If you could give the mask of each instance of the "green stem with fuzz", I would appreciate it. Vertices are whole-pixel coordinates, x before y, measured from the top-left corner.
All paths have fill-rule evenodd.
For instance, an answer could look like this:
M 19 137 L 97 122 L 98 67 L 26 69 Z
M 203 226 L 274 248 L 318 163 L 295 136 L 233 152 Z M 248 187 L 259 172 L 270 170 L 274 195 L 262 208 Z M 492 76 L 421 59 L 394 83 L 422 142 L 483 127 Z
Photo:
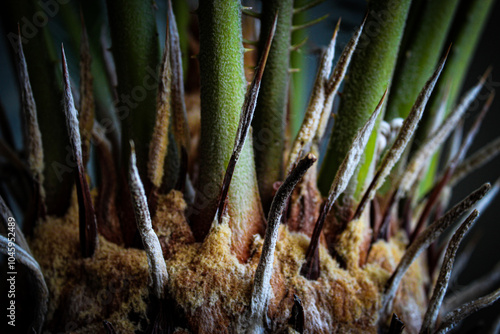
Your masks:
M 345 156 L 353 138 L 359 129 L 367 120 L 376 106 L 391 80 L 406 19 L 410 4 L 410 0 L 398 1 L 389 1 L 375 0 L 370 2 L 369 10 L 366 23 L 356 51 L 353 56 L 348 77 L 346 81 L 340 107 L 338 112 L 327 152 L 323 162 L 318 184 L 319 188 L 323 194 L 327 194 L 335 175 Z M 365 151 L 364 163 L 360 167 L 357 177 L 357 186 L 355 197 L 359 196 L 365 184 L 365 180 L 373 173 L 372 162 L 374 154 L 377 134 L 377 125 L 370 139 Z
M 265 211 L 269 208 L 274 192 L 273 186 L 275 182 L 281 180 L 283 176 L 283 160 L 285 124 L 289 75 L 289 65 L 293 8 L 293 0 L 271 0 L 263 2 L 261 21 L 262 27 L 260 41 L 260 53 L 262 50 L 267 37 L 273 25 L 274 17 L 278 12 L 278 21 L 275 34 L 263 78 L 257 106 L 253 123 L 254 131 L 253 136 L 256 161 L 256 167 L 260 193 Z
M 459 0 L 442 0 L 440 1 L 425 1 L 423 4 L 422 14 L 418 15 L 419 21 L 414 28 L 409 31 L 406 29 L 404 38 L 408 43 L 409 48 L 401 50 L 398 67 L 396 70 L 385 117 L 389 121 L 397 117 L 406 118 L 409 113 L 416 98 L 427 80 L 432 74 L 445 45 L 446 38 Z
M 203 240 L 210 228 L 214 217 L 225 171 L 232 153 L 246 90 L 246 83 L 244 75 L 241 21 L 241 5 L 235 0 L 218 0 L 216 1 L 201 1 L 199 9 L 200 37 L 201 106 L 200 172 L 195 202 L 192 208 L 191 217 L 192 229 L 197 240 Z M 248 140 L 245 144 L 233 176 L 228 198 L 228 211 L 230 218 L 230 224 L 234 237 L 237 230 L 251 236 L 255 233 L 263 231 L 260 202 L 255 174 L 252 141 Z M 244 236 L 241 240 L 233 240 L 233 249 L 251 241 Z M 242 261 L 246 256 L 245 252 L 237 254 Z
M 136 151 L 139 171 L 144 178 L 146 171 L 146 164 L 148 153 L 148 143 L 150 142 L 154 124 L 156 111 L 156 98 L 158 82 L 158 73 L 157 68 L 160 56 L 159 43 L 154 12 L 153 1 L 133 0 L 124 2 L 117 0 L 107 0 L 107 5 L 112 43 L 112 50 L 115 62 L 118 82 L 118 102 L 116 106 L 117 114 L 123 125 L 123 136 L 122 143 L 127 143 L 132 139 L 136 144 Z M 126 166 L 128 161 L 129 149 L 126 144 L 122 147 L 128 152 L 122 156 L 123 165 Z

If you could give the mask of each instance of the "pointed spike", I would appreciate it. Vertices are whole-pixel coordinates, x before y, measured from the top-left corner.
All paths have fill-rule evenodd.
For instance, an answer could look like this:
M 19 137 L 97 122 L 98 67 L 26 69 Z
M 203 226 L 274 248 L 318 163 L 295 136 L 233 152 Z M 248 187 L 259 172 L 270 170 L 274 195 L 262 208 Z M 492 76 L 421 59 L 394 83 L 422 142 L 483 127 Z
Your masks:
M 221 190 L 218 207 L 215 216 L 221 224 L 227 199 L 229 188 L 235 167 L 245 143 L 252 121 L 256 105 L 262 79 L 267 60 L 276 28 L 278 16 L 276 14 L 273 25 L 266 42 L 257 70 L 255 71 L 253 80 L 247 92 L 241 113 L 235 140 L 233 151 L 228 164 L 224 178 Z
M 500 288 L 499 288 L 488 295 L 477 299 L 461 306 L 456 309 L 445 316 L 440 325 L 438 329 L 435 333 L 438 334 L 442 334 L 450 332 L 454 328 L 464 319 L 482 309 L 491 305 L 500 299 Z
M 461 120 L 471 104 L 476 98 L 484 84 L 481 79 L 479 83 L 467 92 L 459 104 L 455 109 L 446 119 L 437 130 L 432 133 L 412 158 L 401 178 L 399 193 L 403 194 L 407 193 L 411 187 L 415 184 L 418 176 L 423 168 L 427 163 L 429 159 L 437 150 L 450 134 L 457 126 L 460 120 Z
M 311 1 L 305 5 L 301 6 L 303 7 L 294 8 L 293 13 L 295 15 L 306 11 L 324 2 L 326 0 L 313 0 Z
M 480 187 L 451 209 L 443 216 L 425 229 L 409 246 L 399 263 L 396 269 L 386 284 L 385 291 L 382 297 L 382 306 L 381 311 L 383 319 L 387 317 L 390 310 L 398 288 L 401 281 L 408 269 L 417 257 L 431 244 L 440 236 L 442 232 L 467 211 L 485 195 L 490 190 L 491 185 L 487 183 Z
M 315 135 L 314 142 L 319 144 L 325 132 L 332 110 L 333 101 L 338 92 L 338 89 L 345 76 L 353 54 L 357 46 L 360 37 L 363 30 L 366 19 L 366 16 L 361 25 L 345 47 L 336 65 L 330 78 L 326 83 L 326 102 L 325 102 L 318 128 Z
M 457 153 L 455 158 L 450 162 L 445 172 L 437 184 L 433 189 L 422 212 L 412 235 L 410 238 L 411 243 L 421 231 L 435 205 L 438 201 L 443 190 L 448 183 L 457 165 L 463 158 L 477 133 L 492 100 L 490 94 L 490 98 L 485 105 L 483 109 L 474 122 Z
M 406 147 L 413 135 L 421 118 L 426 105 L 431 94 L 445 64 L 449 49 L 444 58 L 441 60 L 434 73 L 424 86 L 416 100 L 409 115 L 405 120 L 393 145 L 386 154 L 379 167 L 376 173 L 358 206 L 355 217 L 360 217 L 361 214 L 369 201 L 372 200 L 380 186 L 384 183 L 385 179 L 392 169 L 394 165 L 398 162 Z
M 82 29 L 80 48 L 80 108 L 79 119 L 80 131 L 82 139 L 82 161 L 84 168 L 87 164 L 90 157 L 90 142 L 92 133 L 94 118 L 95 108 L 93 92 L 93 78 L 91 72 L 91 56 L 87 32 L 82 12 L 80 12 Z
M 294 45 L 291 45 L 289 49 L 291 53 L 298 50 L 304 46 L 307 42 L 309 38 L 307 37 L 306 36 L 303 40 L 298 43 Z
M 66 59 L 63 46 L 61 46 L 63 73 L 64 90 L 63 99 L 64 109 L 66 117 L 67 129 L 70 140 L 71 147 L 74 158 L 76 162 L 77 173 L 75 175 L 76 179 L 77 193 L 79 209 L 80 242 L 82 257 L 92 257 L 95 251 L 97 244 L 97 228 L 96 219 L 89 188 L 82 159 L 82 149 L 77 112 L 74 105 Z
M 447 290 L 449 281 L 452 273 L 454 260 L 455 260 L 456 253 L 462 240 L 474 223 L 479 214 L 477 210 L 474 210 L 465 221 L 458 229 L 453 236 L 448 245 L 438 278 L 424 318 L 420 332 L 421 334 L 430 333 L 435 328 L 441 305 L 444 297 Z
M 39 201 L 38 216 L 41 217 L 45 216 L 46 209 L 45 204 L 45 191 L 43 186 L 44 178 L 44 152 L 42 142 L 42 138 L 38 123 L 37 110 L 29 78 L 28 70 L 22 46 L 22 39 L 19 24 L 18 31 L 17 60 L 21 86 L 22 107 L 24 116 L 25 126 L 25 140 L 27 148 L 28 166 L 30 170 L 30 174 L 35 183 L 35 190 Z
M 361 25 L 345 47 L 336 65 L 332 75 L 327 84 L 327 94 L 331 95 L 335 95 L 337 91 L 340 84 L 345 76 L 353 54 L 357 46 L 366 21 L 366 16 Z
M 340 24 L 340 20 L 339 20 L 329 45 L 323 55 L 319 66 L 314 85 L 313 90 L 305 116 L 298 134 L 294 142 L 288 158 L 288 163 L 286 168 L 286 172 L 289 173 L 293 167 L 305 152 L 306 149 L 311 143 L 317 130 L 321 117 L 325 102 L 325 83 L 330 75 L 335 49 L 336 41 Z
M 171 2 L 170 0 L 168 2 L 168 20 L 169 30 L 170 52 L 170 58 L 172 73 L 172 100 L 173 122 L 174 136 L 181 149 L 184 148 L 186 152 L 190 152 L 190 133 L 187 118 L 187 113 L 185 103 L 185 97 L 183 77 L 182 60 L 181 50 L 178 30 Z
M 315 280 L 319 277 L 318 259 L 316 258 L 318 254 L 317 250 L 319 245 L 319 239 L 326 217 L 337 199 L 344 191 L 356 169 L 363 154 L 377 119 L 380 113 L 387 94 L 387 89 L 386 89 L 375 110 L 366 123 L 358 132 L 354 138 L 350 148 L 335 177 L 330 189 L 327 199 L 324 204 L 319 217 L 316 223 L 306 255 L 306 261 L 302 267 L 301 274 L 307 278 Z
M 249 333 L 253 333 L 257 329 L 263 329 L 263 320 L 267 312 L 267 307 L 270 296 L 271 288 L 270 282 L 273 269 L 274 257 L 274 253 L 278 236 L 279 227 L 283 213 L 287 205 L 289 197 L 302 177 L 317 159 L 314 155 L 309 154 L 297 164 L 279 188 L 272 202 L 268 217 L 268 224 L 266 230 L 261 256 L 255 273 L 250 307 L 244 327 L 254 329 L 254 331 L 248 330 Z
M 141 237 L 148 260 L 149 272 L 153 287 L 153 292 L 158 299 L 163 299 L 165 296 L 165 289 L 168 282 L 168 274 L 161 246 L 158 238 L 152 227 L 151 219 L 144 188 L 137 169 L 134 143 L 130 141 L 131 149 L 129 168 L 129 185 L 137 227 Z
M 310 27 L 326 19 L 331 14 L 326 14 L 316 19 L 310 21 L 304 24 L 296 26 L 292 26 L 292 32 Z
M 39 333 L 41 333 L 48 307 L 49 292 L 42 272 L 38 263 L 30 254 L 17 244 L 14 245 L 15 251 L 15 257 L 16 261 L 24 265 L 29 270 L 36 288 L 36 294 L 34 306 L 35 312 L 35 316 L 33 320 L 32 327 Z M 0 234 L 0 253 L 7 255 L 12 252 L 11 247 L 12 249 L 11 242 L 7 238 Z
M 167 153 L 169 128 L 171 113 L 172 79 L 172 71 L 170 57 L 170 35 L 169 23 L 167 22 L 165 45 L 160 67 L 160 75 L 158 87 L 156 114 L 156 119 L 151 140 L 149 147 L 149 152 L 147 168 L 147 172 L 149 180 L 156 189 L 160 188 L 162 183 L 164 171 L 165 158 Z

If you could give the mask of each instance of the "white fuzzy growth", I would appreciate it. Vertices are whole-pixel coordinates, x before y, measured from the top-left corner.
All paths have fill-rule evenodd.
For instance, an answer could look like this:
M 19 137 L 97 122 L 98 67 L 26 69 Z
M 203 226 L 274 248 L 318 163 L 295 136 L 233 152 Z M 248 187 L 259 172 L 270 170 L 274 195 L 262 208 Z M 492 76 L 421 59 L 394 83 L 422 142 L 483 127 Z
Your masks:
M 305 149 L 309 146 L 317 131 L 322 118 L 323 110 L 325 110 L 326 94 L 325 86 L 330 74 L 334 55 L 337 33 L 337 28 L 327 49 L 322 58 L 316 79 L 314 85 L 311 98 L 302 124 L 299 132 L 291 150 L 286 171 L 288 175 L 295 164 L 296 164 L 303 154 Z
M 130 162 L 129 180 L 136 221 L 148 260 L 149 273 L 153 283 L 153 289 L 157 298 L 163 298 L 165 287 L 168 281 L 168 274 L 165 261 L 163 257 L 162 249 L 158 238 L 152 227 L 151 219 L 147 203 L 147 199 L 145 193 L 136 165 L 136 159 L 134 151 L 132 147 Z
M 345 190 L 348 185 L 350 180 L 356 169 L 363 154 L 372 132 L 378 116 L 380 114 L 387 91 L 386 90 L 375 110 L 366 123 L 357 133 L 346 156 L 338 170 L 329 192 L 328 199 L 330 205 L 332 205 L 341 193 Z
M 323 136 L 329 120 L 334 99 L 336 95 L 341 82 L 344 78 L 348 67 L 359 40 L 364 25 L 364 21 L 362 25 L 351 39 L 344 49 L 339 59 L 331 76 L 326 83 L 326 93 L 325 102 L 317 129 L 315 132 L 314 142 L 319 143 Z M 326 76 L 324 80 L 327 80 Z

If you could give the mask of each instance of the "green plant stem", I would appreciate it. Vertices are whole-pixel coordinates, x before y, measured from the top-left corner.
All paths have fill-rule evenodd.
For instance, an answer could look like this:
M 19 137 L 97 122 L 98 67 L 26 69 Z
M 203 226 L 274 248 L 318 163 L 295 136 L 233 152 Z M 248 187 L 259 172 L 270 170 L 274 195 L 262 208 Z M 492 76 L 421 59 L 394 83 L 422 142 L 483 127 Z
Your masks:
M 54 45 L 46 25 L 39 26 L 34 24 L 32 19 L 35 13 L 44 12 L 37 1 L 11 1 L 6 4 L 11 7 L 11 11 L 5 10 L 2 18 L 8 25 L 8 37 L 17 36 L 17 22 L 19 22 L 22 35 L 25 39 L 24 48 L 31 84 L 37 108 L 39 125 L 42 136 L 42 141 L 44 152 L 44 186 L 46 193 L 47 214 L 65 215 L 70 200 L 74 177 L 72 156 L 69 150 L 69 140 L 66 128 L 66 120 L 61 106 L 62 94 L 60 67 L 57 56 L 54 50 Z M 8 12 L 14 14 L 7 17 Z
M 289 75 L 289 66 L 293 4 L 293 0 L 270 0 L 263 2 L 261 21 L 262 26 L 260 38 L 260 47 L 261 53 L 274 21 L 275 16 L 278 12 L 278 20 L 275 34 L 269 55 L 261 86 L 253 123 L 253 134 L 257 174 L 259 185 L 259 190 L 265 211 L 270 207 L 274 192 L 273 186 L 275 182 L 281 180 L 283 176 L 283 158 L 285 125 Z
M 122 157 L 123 166 L 127 166 L 129 151 L 129 140 L 134 140 L 136 151 L 139 171 L 144 178 L 146 171 L 146 164 L 148 153 L 148 145 L 152 135 L 156 112 L 156 98 L 158 82 L 158 71 L 157 67 L 160 60 L 159 43 L 153 6 L 153 1 L 135 0 L 126 1 L 112 0 L 107 0 L 108 15 L 112 42 L 112 50 L 115 62 L 118 82 L 118 102 L 116 106 L 117 114 L 123 125 L 123 135 L 122 146 L 125 152 Z
M 201 109 L 200 172 L 196 196 L 191 217 L 192 228 L 196 238 L 201 241 L 209 231 L 215 213 L 225 171 L 232 153 L 246 90 L 246 83 L 244 75 L 241 21 L 241 6 L 237 0 L 218 0 L 216 1 L 201 1 L 199 9 L 200 37 L 200 51 L 199 56 L 201 75 Z M 262 225 L 256 222 L 260 217 L 261 210 L 253 160 L 252 140 L 248 137 L 235 170 L 229 191 L 228 211 L 232 227 L 234 244 L 244 244 L 251 240 L 234 240 L 239 236 L 234 225 L 248 226 L 248 230 L 243 232 L 253 236 L 252 231 Z
M 307 76 L 309 75 L 305 56 L 301 48 L 290 53 L 290 67 L 294 69 L 299 69 L 299 71 L 291 74 L 289 104 L 289 113 L 290 139 L 292 143 L 300 129 L 305 113 L 307 101 Z M 292 37 L 291 44 L 296 45 L 304 40 L 307 36 L 306 29 L 300 29 L 292 32 Z M 297 26 L 304 24 L 307 20 L 307 11 L 297 13 L 293 16 L 292 25 Z M 295 8 L 304 6 L 307 2 L 306 0 L 296 0 L 294 3 Z
M 409 48 L 401 50 L 399 59 L 392 85 L 385 117 L 388 121 L 397 117 L 406 118 L 410 111 L 420 91 L 428 79 L 432 74 L 437 63 L 442 53 L 451 23 L 458 4 L 458 0 L 442 0 L 440 1 L 423 1 L 423 7 L 420 13 L 414 13 L 410 10 L 410 14 L 415 14 L 419 19 L 412 30 L 406 28 L 404 39 L 408 44 Z
M 422 120 L 422 124 L 416 135 L 416 144 L 423 141 L 430 133 L 436 120 L 436 115 L 443 97 L 448 94 L 445 116 L 449 113 L 456 103 L 460 93 L 472 58 L 488 16 L 494 4 L 495 0 L 474 0 L 464 4 L 454 21 L 450 41 L 451 39 L 452 47 L 447 62 L 432 98 L 429 106 Z M 420 194 L 424 194 L 432 187 L 439 163 L 439 151 L 433 157 L 420 188 Z
M 320 172 L 318 185 L 321 192 L 327 194 L 337 170 L 345 157 L 354 136 L 359 129 L 367 120 L 373 111 L 391 80 L 404 27 L 410 4 L 410 0 L 398 1 L 391 1 L 375 0 L 370 2 L 369 10 L 366 23 L 357 49 L 353 55 L 340 106 L 334 126 L 328 149 Z M 357 180 L 357 187 L 354 195 L 358 198 L 364 186 L 366 180 L 372 173 L 372 164 L 375 148 L 378 124 L 377 124 L 365 150 L 364 161 L 359 170 L 358 176 L 353 175 L 353 180 Z M 379 119 L 383 118 L 382 114 Z

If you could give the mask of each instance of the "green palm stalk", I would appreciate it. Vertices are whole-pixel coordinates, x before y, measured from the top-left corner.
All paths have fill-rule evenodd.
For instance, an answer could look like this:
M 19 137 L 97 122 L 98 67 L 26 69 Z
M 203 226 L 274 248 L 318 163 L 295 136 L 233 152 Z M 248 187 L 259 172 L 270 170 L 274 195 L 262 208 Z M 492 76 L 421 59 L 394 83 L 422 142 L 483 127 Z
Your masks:
M 307 70 L 291 78 L 291 67 L 302 63 L 296 52 L 307 48 L 304 29 L 322 21 L 327 15 L 307 21 L 321 1 L 264 1 L 252 9 L 236 0 L 200 1 L 196 9 L 188 2 L 94 0 L 86 3 L 55 1 L 9 3 L 2 15 L 16 64 L 26 139 L 22 150 L 15 150 L 15 127 L 0 125 L 0 251 L 7 256 L 4 271 L 16 278 L 15 301 L 10 282 L 3 290 L 16 311 L 9 310 L 7 328 L 32 333 L 404 333 L 446 333 L 461 327 L 465 317 L 500 300 L 498 266 L 460 291 L 448 294 L 475 244 L 469 242 L 463 254 L 456 250 L 500 189 L 500 181 L 486 183 L 448 207 L 453 186 L 500 152 L 499 138 L 466 156 L 493 100 L 493 93 L 483 95 L 489 84 L 489 71 L 459 99 L 460 89 L 481 30 L 493 1 L 369 1 L 366 17 L 352 32 L 339 20 L 330 41 L 321 54 L 310 98 L 304 95 Z M 482 108 L 469 127 L 456 132 L 474 103 Z M 259 41 L 243 40 L 243 29 L 261 27 Z M 59 41 L 62 26 L 68 34 L 59 58 L 53 41 Z M 256 46 L 258 59 L 244 56 L 243 43 Z M 348 43 L 340 50 L 337 40 L 340 33 L 352 35 Z M 245 67 L 256 64 L 250 84 L 245 81 Z M 0 112 L 2 122 L 16 107 L 7 105 Z M 157 26 L 166 26 L 164 43 L 159 43 Z M 196 58 L 200 73 L 188 66 L 187 58 Z M 471 8 L 470 20 L 461 21 L 462 9 Z M 242 26 L 242 14 L 259 21 Z M 321 150 L 323 140 L 330 141 L 326 153 Z M 452 144 L 448 152 L 442 149 L 448 138 Z M 333 117 L 333 130 L 327 125 Z

